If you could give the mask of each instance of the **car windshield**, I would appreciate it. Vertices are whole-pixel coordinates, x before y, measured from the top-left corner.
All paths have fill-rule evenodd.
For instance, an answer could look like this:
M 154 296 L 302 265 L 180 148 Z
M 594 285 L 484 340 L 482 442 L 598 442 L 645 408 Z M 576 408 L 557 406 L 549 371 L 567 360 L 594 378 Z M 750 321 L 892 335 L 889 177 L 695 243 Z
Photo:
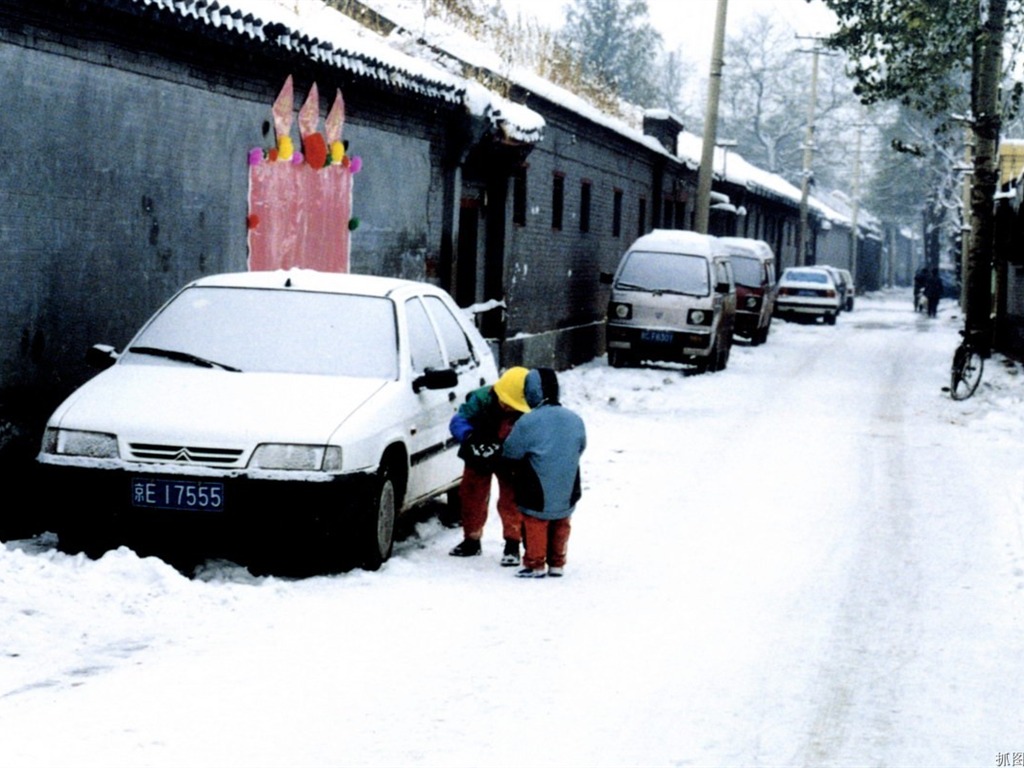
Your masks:
M 710 289 L 708 262 L 704 257 L 673 253 L 634 251 L 628 254 L 618 276 L 615 287 L 626 290 L 644 290 L 654 292 L 680 293 L 701 296 L 709 295 Z
M 786 273 L 783 277 L 788 281 L 798 282 L 819 283 L 826 284 L 830 281 L 826 273 L 807 270 L 793 270 Z
M 134 341 L 124 359 L 132 362 L 173 360 L 208 367 L 249 372 L 300 373 L 393 379 L 398 375 L 396 321 L 392 301 L 379 297 L 290 290 L 217 287 L 191 287 L 179 294 L 150 323 Z
M 733 266 L 735 284 L 747 287 L 752 287 L 756 288 L 761 286 L 763 273 L 761 260 L 755 258 L 743 256 L 732 255 L 730 258 Z

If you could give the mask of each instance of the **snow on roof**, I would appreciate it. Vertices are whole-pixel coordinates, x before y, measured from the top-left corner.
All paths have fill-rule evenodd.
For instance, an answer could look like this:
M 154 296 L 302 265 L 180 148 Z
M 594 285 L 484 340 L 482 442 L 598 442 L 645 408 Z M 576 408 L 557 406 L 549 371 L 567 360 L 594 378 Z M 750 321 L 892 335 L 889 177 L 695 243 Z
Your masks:
M 128 0 L 141 7 L 153 7 L 207 24 L 212 28 L 232 32 L 266 44 L 279 46 L 325 64 L 365 77 L 374 78 L 396 87 L 450 103 L 463 104 L 470 112 L 488 119 L 506 138 L 527 142 L 540 141 L 544 125 L 543 117 L 522 105 L 517 105 L 471 80 L 450 71 L 420 51 L 412 55 L 358 22 L 319 0 L 228 0 L 222 3 L 217 0 Z
M 760 168 L 750 163 L 741 155 L 730 148 L 716 146 L 714 150 L 713 165 L 717 177 L 727 182 L 741 186 L 759 195 L 798 205 L 802 198 L 802 190 L 780 176 Z M 814 195 L 808 195 L 808 205 L 819 217 L 832 222 L 849 226 L 852 222 L 851 218 L 845 215 Z M 703 150 L 703 138 L 685 130 L 680 134 L 679 141 L 680 155 L 698 164 Z
M 394 86 L 453 103 L 463 102 L 464 82 L 423 60 L 408 56 L 392 48 L 355 21 L 318 0 L 230 0 L 222 3 L 216 0 L 128 0 L 138 6 L 159 9 L 255 40 L 284 48 L 346 71 L 388 82 Z
M 616 133 L 651 150 L 675 159 L 655 138 L 617 118 L 602 111 L 574 93 L 541 77 L 531 70 L 521 67 L 510 67 L 490 43 L 479 40 L 458 29 L 436 14 L 426 14 L 423 0 L 362 0 L 363 4 L 371 7 L 400 26 L 389 36 L 389 40 L 411 53 L 417 50 L 420 56 L 432 52 L 438 56 L 438 65 L 445 65 L 443 52 L 448 54 L 447 66 L 458 67 L 465 65 L 492 73 L 557 106 Z M 543 118 L 522 105 L 515 105 L 533 115 L 543 129 Z M 506 100 L 502 114 L 513 106 L 513 102 Z M 525 116 L 517 116 L 517 123 L 526 121 Z

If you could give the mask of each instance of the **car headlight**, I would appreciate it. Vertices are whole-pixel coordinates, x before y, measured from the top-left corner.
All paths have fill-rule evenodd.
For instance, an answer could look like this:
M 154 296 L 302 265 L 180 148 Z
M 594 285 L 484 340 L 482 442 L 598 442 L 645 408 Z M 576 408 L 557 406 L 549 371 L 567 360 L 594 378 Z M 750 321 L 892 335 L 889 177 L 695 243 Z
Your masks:
M 712 312 L 699 309 L 691 309 L 688 313 L 687 321 L 689 325 L 703 326 L 704 325 L 711 325 L 712 319 Z
M 632 308 L 631 304 L 623 303 L 613 303 L 611 306 L 611 314 L 613 314 L 615 318 L 622 320 L 629 320 L 632 316 Z
M 342 463 L 342 452 L 340 447 L 296 444 L 261 444 L 255 449 L 248 467 L 258 469 L 322 471 L 339 471 Z
M 90 431 L 72 430 L 49 427 L 45 429 L 42 445 L 42 452 L 51 454 L 97 458 L 119 458 L 119 450 L 116 436 L 111 434 Z

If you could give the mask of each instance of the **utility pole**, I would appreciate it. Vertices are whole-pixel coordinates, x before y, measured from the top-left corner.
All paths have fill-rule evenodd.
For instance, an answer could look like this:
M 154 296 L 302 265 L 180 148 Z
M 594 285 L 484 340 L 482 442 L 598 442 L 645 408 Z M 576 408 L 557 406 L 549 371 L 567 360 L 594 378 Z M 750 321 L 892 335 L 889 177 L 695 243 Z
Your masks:
M 863 125 L 858 125 L 857 129 L 853 185 L 852 226 L 852 233 L 850 259 L 850 270 L 856 286 L 859 282 L 857 275 L 857 269 L 859 250 L 859 228 L 858 224 L 859 214 L 862 139 Z
M 695 217 L 695 228 L 697 232 L 707 234 L 710 220 L 710 198 L 714 170 L 713 166 L 722 73 L 724 65 L 723 56 L 725 28 L 727 12 L 727 0 L 718 0 L 709 75 L 708 95 L 706 107 L 701 161 L 698 173 L 698 184 Z
M 797 39 L 809 39 L 815 41 L 812 50 L 812 72 L 806 131 L 804 146 L 801 185 L 800 221 L 796 266 L 801 266 L 805 264 L 809 239 L 809 218 L 808 203 L 810 182 L 812 174 L 812 166 L 814 143 L 814 128 L 817 94 L 819 63 L 819 58 L 821 51 L 820 42 L 827 38 L 801 36 L 797 35 Z

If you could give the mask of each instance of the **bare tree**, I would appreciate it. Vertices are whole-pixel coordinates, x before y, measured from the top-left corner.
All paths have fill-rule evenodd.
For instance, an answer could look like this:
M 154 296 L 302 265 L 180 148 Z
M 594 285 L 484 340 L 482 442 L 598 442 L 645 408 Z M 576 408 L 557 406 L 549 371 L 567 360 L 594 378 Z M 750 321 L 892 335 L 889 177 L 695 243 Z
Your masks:
M 766 14 L 759 14 L 745 25 L 740 32 L 727 40 L 725 77 L 723 83 L 722 134 L 737 140 L 740 153 L 754 164 L 799 184 L 802 171 L 803 149 L 808 109 L 811 57 L 802 50 L 806 48 L 791 28 Z M 853 166 L 849 161 L 855 141 L 857 117 L 851 83 L 845 76 L 842 57 L 822 55 L 815 108 L 816 136 L 814 174 L 819 183 L 845 188 Z

